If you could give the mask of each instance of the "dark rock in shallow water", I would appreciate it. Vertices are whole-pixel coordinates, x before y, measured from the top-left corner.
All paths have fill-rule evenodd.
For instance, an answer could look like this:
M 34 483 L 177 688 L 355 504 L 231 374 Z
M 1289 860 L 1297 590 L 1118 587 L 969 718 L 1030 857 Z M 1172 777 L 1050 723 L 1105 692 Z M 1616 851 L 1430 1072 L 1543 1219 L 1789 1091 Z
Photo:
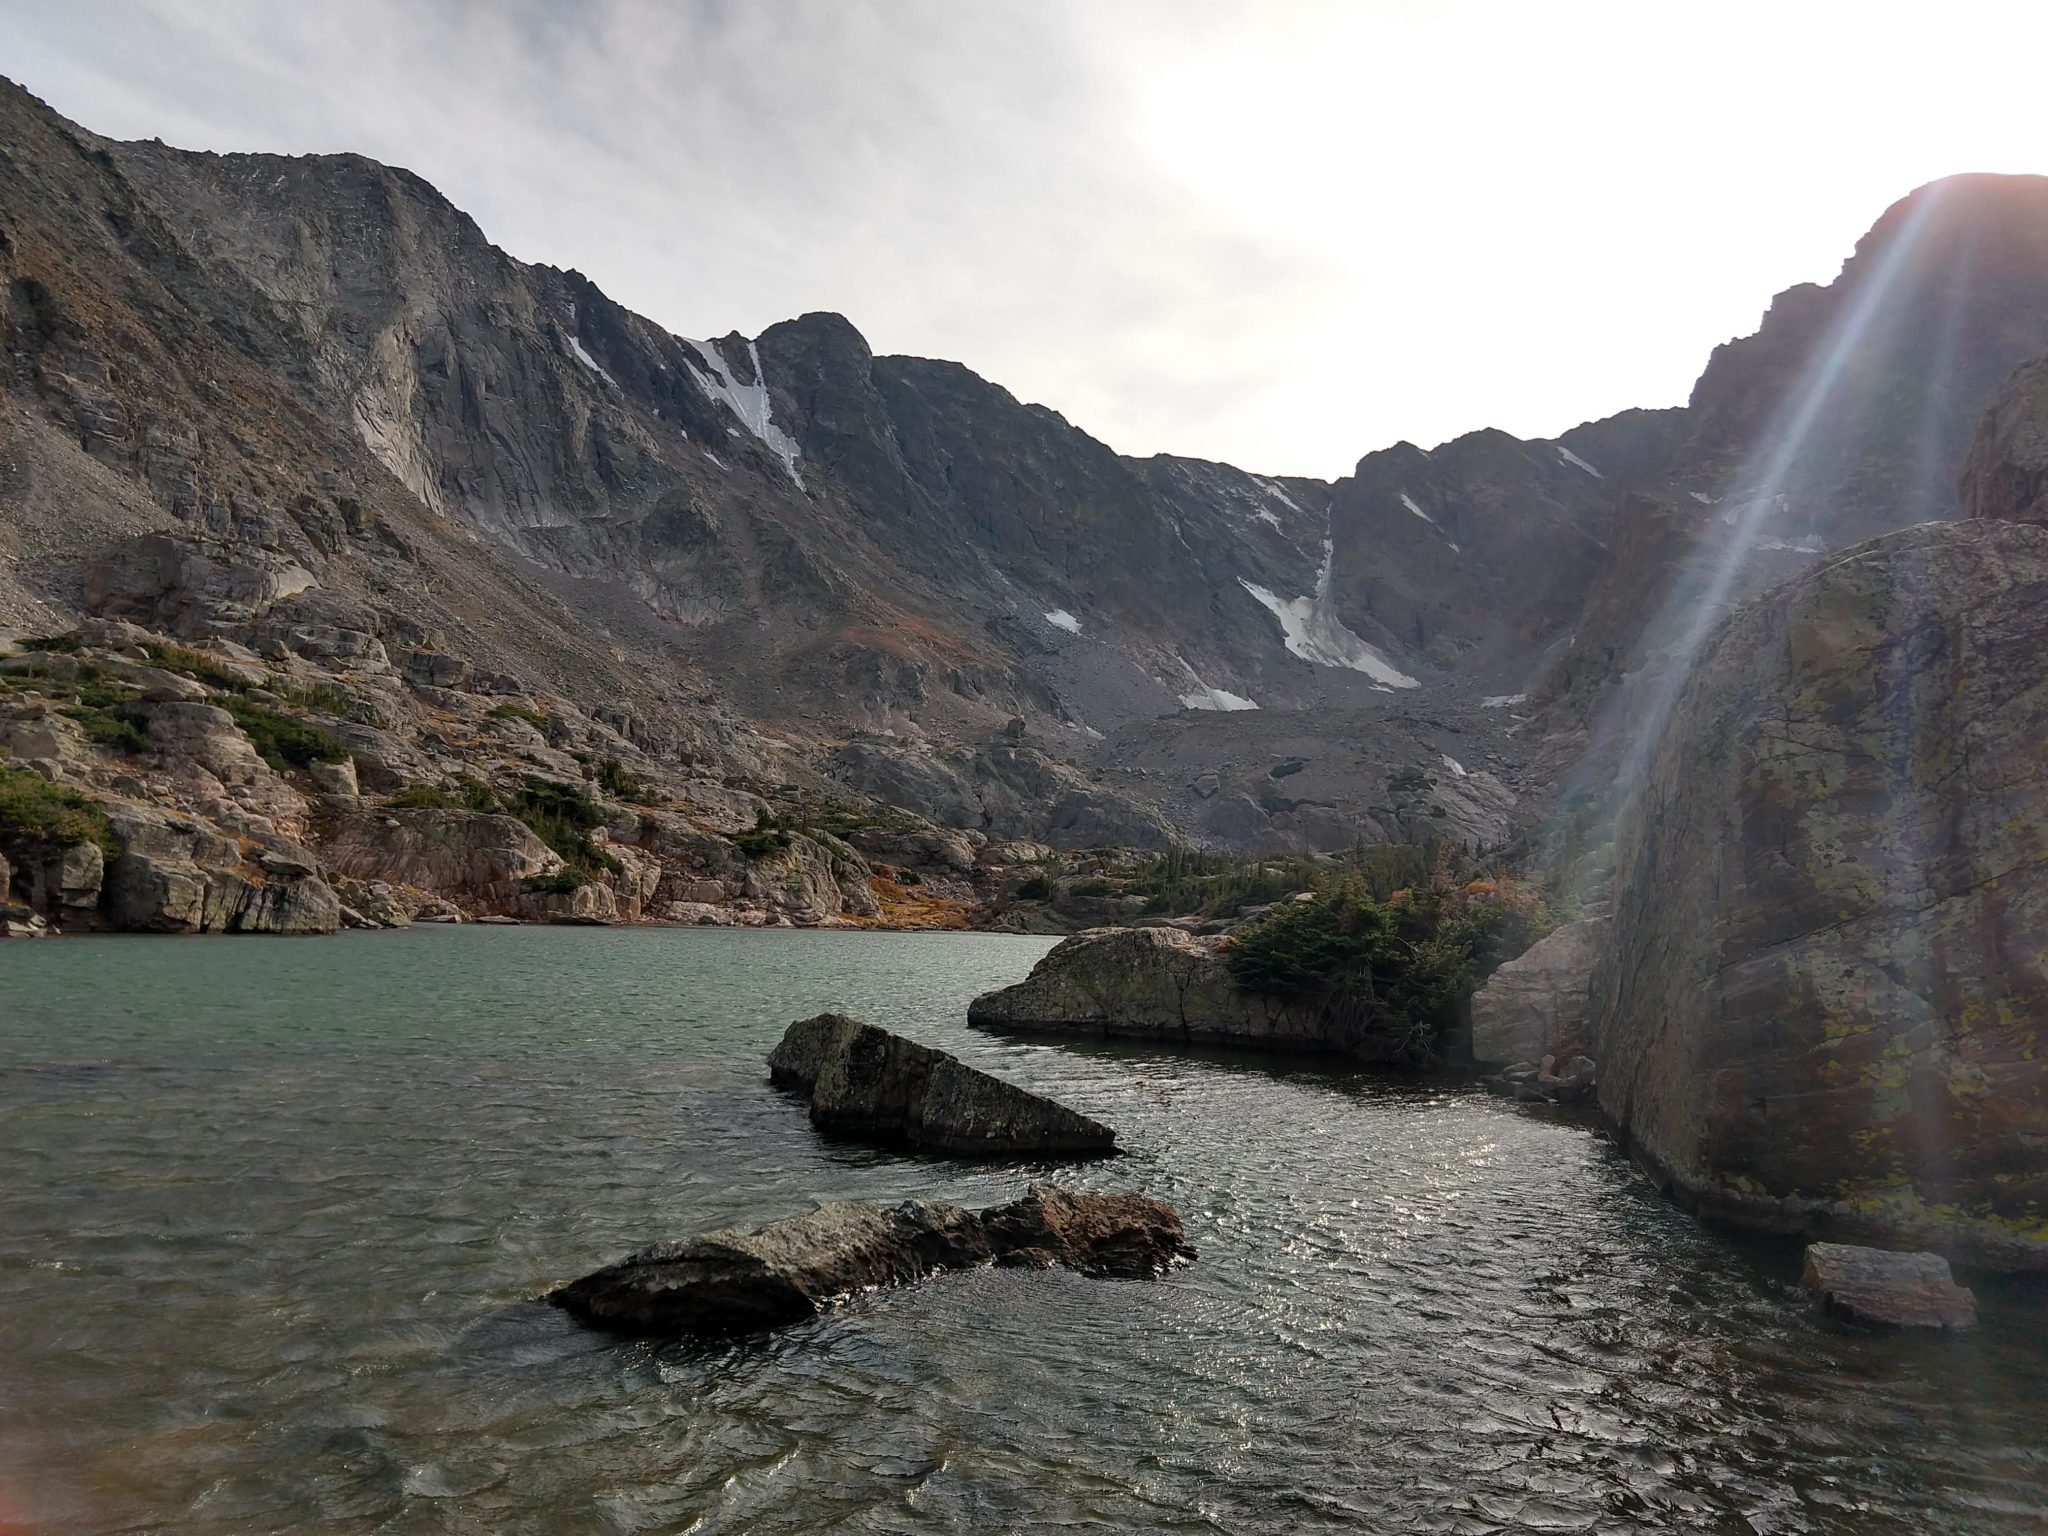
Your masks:
M 769 1058 L 771 1082 L 810 1095 L 812 1123 L 822 1130 L 942 1151 L 987 1155 L 1103 1155 L 1115 1151 L 1115 1131 L 1066 1107 L 967 1066 L 950 1055 L 840 1014 L 826 1014 L 793 1023 Z
M 1855 1321 L 1901 1327 L 1965 1329 L 1976 1322 L 1975 1293 L 1954 1283 L 1948 1261 L 1931 1252 L 1904 1253 L 1836 1243 L 1814 1243 L 1807 1247 L 1802 1280 L 1807 1289 L 1817 1292 L 1826 1311 Z
M 799 1321 L 859 1290 L 910 1282 L 937 1271 L 991 1264 L 1020 1267 L 1065 1266 L 1090 1275 L 1146 1278 L 1194 1257 L 1177 1213 L 1163 1202 L 1134 1195 L 1074 1193 L 1036 1183 L 1018 1200 L 977 1213 L 955 1205 L 913 1200 L 891 1207 L 867 1202 L 836 1202 L 748 1233 L 727 1229 L 646 1249 L 549 1294 L 547 1300 L 592 1325 L 629 1333 L 714 1335 L 753 1331 Z

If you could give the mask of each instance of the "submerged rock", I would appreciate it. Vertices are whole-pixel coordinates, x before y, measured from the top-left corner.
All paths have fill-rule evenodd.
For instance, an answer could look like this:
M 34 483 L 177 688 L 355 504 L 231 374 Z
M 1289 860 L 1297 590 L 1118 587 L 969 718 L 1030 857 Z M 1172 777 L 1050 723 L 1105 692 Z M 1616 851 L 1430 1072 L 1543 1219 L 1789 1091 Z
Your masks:
M 744 1233 L 731 1228 L 649 1248 L 548 1294 L 548 1301 L 592 1325 L 629 1333 L 719 1335 L 775 1327 L 802 1320 L 860 1290 L 912 1281 L 942 1270 L 994 1264 L 1022 1267 L 1066 1266 L 1091 1275 L 1146 1278 L 1194 1257 L 1177 1213 L 1163 1202 L 1142 1196 L 1068 1192 L 1048 1184 L 1033 1184 L 1021 1199 L 977 1213 L 952 1204 L 912 1200 L 894 1206 L 852 1201 L 827 1203 L 812 1212 Z
M 1066 939 L 1041 959 L 1024 982 L 975 998 L 968 1011 L 969 1026 L 995 1031 L 1080 1034 L 1288 1050 L 1338 1052 L 1379 1059 L 1362 1022 L 1316 1008 L 1252 994 L 1236 987 L 1221 949 L 1175 928 L 1093 928 Z
M 1975 1325 L 1976 1301 L 1973 1291 L 1954 1283 L 1948 1261 L 1931 1252 L 1904 1253 L 1843 1244 L 1815 1243 L 1807 1247 L 1801 1283 L 1817 1294 L 1825 1311 L 1854 1321 L 1898 1327 L 1920 1327 L 1959 1330 Z
M 771 1082 L 810 1095 L 812 1123 L 823 1130 L 943 1151 L 991 1155 L 1106 1154 L 1115 1151 L 1115 1131 L 1060 1104 L 965 1065 L 950 1055 L 843 1015 L 825 1014 L 793 1023 L 769 1058 Z

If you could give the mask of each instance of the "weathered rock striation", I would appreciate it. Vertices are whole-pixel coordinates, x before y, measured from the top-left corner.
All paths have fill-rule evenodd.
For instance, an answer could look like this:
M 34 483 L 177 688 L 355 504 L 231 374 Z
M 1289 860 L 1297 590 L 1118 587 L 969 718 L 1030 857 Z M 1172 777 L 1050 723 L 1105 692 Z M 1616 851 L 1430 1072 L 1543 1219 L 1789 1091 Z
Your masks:
M 1975 1293 L 1955 1283 L 1947 1260 L 1931 1252 L 1903 1253 L 1836 1243 L 1814 1243 L 1806 1249 L 1801 1283 L 1817 1294 L 1824 1311 L 1856 1322 L 1893 1327 L 1923 1327 L 1955 1330 L 1972 1327 L 1977 1319 Z
M 2039 759 L 2048 721 L 2048 528 L 1977 520 L 1912 528 L 1859 546 L 1730 616 L 1709 640 L 1617 838 L 1612 927 L 1590 993 L 1601 1106 L 1641 1160 L 1707 1215 L 1780 1230 L 1811 1230 L 1942 1249 L 1990 1266 L 2048 1269 L 2048 949 L 2048 781 Z
M 772 1083 L 809 1095 L 811 1123 L 824 1131 L 939 1151 L 979 1155 L 1105 1155 L 1115 1151 L 1115 1131 L 1066 1107 L 961 1063 L 951 1055 L 841 1014 L 825 1014 L 793 1023 L 768 1059 Z
M 592 1325 L 630 1334 L 713 1335 L 752 1331 L 800 1321 L 863 1289 L 907 1283 L 939 1271 L 993 1264 L 1018 1267 L 1068 1267 L 1085 1274 L 1122 1278 L 1148 1278 L 1195 1257 L 1177 1213 L 1164 1202 L 1136 1195 L 1073 1193 L 1039 1182 L 1018 1200 L 977 1213 L 955 1205 L 915 1200 L 892 1206 L 863 1202 L 836 1202 L 748 1233 L 728 1229 L 649 1248 L 548 1294 L 547 1300 Z

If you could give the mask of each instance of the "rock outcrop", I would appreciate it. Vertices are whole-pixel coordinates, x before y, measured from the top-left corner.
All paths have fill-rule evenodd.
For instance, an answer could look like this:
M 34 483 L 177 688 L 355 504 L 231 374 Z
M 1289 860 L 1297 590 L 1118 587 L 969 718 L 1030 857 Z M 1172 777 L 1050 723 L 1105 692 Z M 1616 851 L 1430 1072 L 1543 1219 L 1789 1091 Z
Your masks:
M 2048 523 L 2048 357 L 2023 364 L 2006 383 L 1984 415 L 1961 473 L 1959 492 L 1963 517 Z
M 1987 1265 L 2048 1269 L 2048 951 L 2048 780 L 2039 762 L 2048 708 L 2048 528 L 1976 520 L 1920 526 L 1861 545 L 1732 615 L 1708 641 L 1617 838 L 1611 929 L 1590 993 L 1601 1106 L 1639 1157 L 1707 1215 L 1776 1229 L 1818 1231 L 1942 1249 Z
M 1115 1151 L 1115 1131 L 1066 1107 L 966 1065 L 949 1054 L 843 1015 L 826 1014 L 793 1023 L 769 1058 L 771 1082 L 809 1096 L 811 1123 L 827 1132 L 938 1151 L 988 1156 L 1105 1155 Z
M 1471 999 L 1471 1058 L 1479 1067 L 1536 1061 L 1549 1054 L 1567 1059 L 1588 1046 L 1587 993 L 1605 919 L 1589 919 L 1560 926 L 1518 957 L 1500 965 Z
M 1817 1294 L 1824 1311 L 1860 1323 L 1897 1327 L 1916 1327 L 1955 1330 L 1972 1327 L 1976 1320 L 1976 1298 L 1972 1291 L 1955 1283 L 1947 1260 L 1931 1252 L 1903 1253 L 1836 1243 L 1814 1243 L 1806 1249 L 1801 1283 Z
M 1364 1026 L 1318 1008 L 1255 995 L 1236 986 L 1219 945 L 1171 927 L 1091 929 L 1069 937 L 1042 958 L 1023 982 L 973 999 L 967 1020 L 972 1027 L 1001 1032 L 1091 1035 L 1276 1050 L 1349 1054 L 1364 1060 L 1385 1059 Z
M 863 1202 L 832 1202 L 806 1214 L 745 1233 L 728 1229 L 649 1248 L 548 1294 L 548 1300 L 589 1324 L 620 1332 L 665 1335 L 718 1335 L 766 1329 L 800 1321 L 863 1289 L 907 1283 L 938 1271 L 988 1265 L 1043 1268 L 1059 1265 L 1090 1275 L 1145 1278 L 1195 1258 L 1178 1215 L 1165 1202 L 1134 1195 L 1071 1193 L 1049 1184 L 1033 1184 L 1021 1199 L 977 1213 L 955 1205 L 913 1200 L 892 1206 Z

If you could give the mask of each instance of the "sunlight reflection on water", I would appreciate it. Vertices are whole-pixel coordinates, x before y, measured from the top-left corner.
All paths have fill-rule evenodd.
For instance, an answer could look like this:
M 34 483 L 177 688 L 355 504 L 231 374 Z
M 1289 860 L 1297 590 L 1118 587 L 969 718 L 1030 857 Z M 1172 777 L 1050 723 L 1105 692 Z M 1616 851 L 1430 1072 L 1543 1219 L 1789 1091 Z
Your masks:
M 1669 1208 L 1594 1133 L 1479 1097 L 1286 1062 L 993 1040 L 962 1026 L 969 996 L 1023 975 L 1047 941 L 979 936 L 475 929 L 290 942 L 68 939 L 0 954 L 8 1012 L 0 1075 L 0 1486 L 52 1531 L 751 1532 L 1098 1529 L 1143 1531 L 1532 1530 L 1986 1531 L 2039 1528 L 2048 1473 L 2047 1344 L 2039 1302 L 1994 1291 L 1974 1339 L 1874 1339 L 1829 1329 L 1803 1303 L 1790 1250 L 1729 1243 Z M 986 1270 L 874 1296 L 774 1337 L 702 1348 L 613 1343 L 530 1301 L 542 1289 L 653 1238 L 792 1213 L 823 1197 L 926 1194 L 978 1204 L 1005 1197 L 1031 1169 L 964 1166 L 825 1143 L 763 1079 L 762 1057 L 786 1021 L 830 1005 L 866 1014 L 1053 1094 L 1119 1127 L 1133 1155 L 1070 1176 L 1170 1198 L 1186 1216 L 1201 1262 L 1155 1285 Z

